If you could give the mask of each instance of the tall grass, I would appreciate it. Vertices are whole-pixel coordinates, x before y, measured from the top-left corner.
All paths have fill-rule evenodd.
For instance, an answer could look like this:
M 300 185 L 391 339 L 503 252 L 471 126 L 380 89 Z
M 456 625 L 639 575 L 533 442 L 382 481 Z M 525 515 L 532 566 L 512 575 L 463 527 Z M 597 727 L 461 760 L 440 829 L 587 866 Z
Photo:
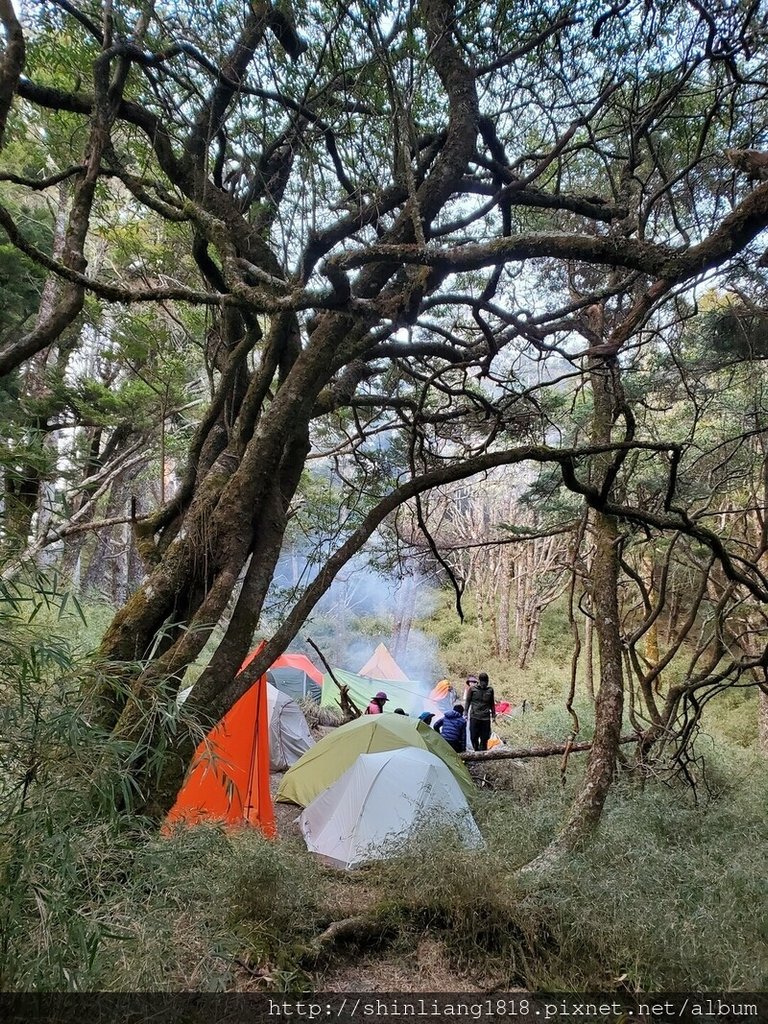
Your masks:
M 87 656 L 97 633 L 72 595 L 62 587 L 56 574 L 33 574 L 23 583 L 5 583 L 0 592 L 0 628 L 4 639 L 0 683 L 0 989 L 69 990 L 90 987 L 97 976 L 103 940 L 122 935 L 110 910 L 109 894 L 125 885 L 136 850 L 149 833 L 150 825 L 131 811 L 138 793 L 129 767 L 138 754 L 136 747 L 116 742 L 91 723 L 87 694 L 89 686 L 99 682 L 97 662 Z M 152 715 L 164 712 L 172 728 L 175 703 L 161 694 Z M 141 752 L 149 765 L 160 766 L 161 746 Z
M 134 813 L 139 794 L 131 767 L 140 757 L 149 774 L 162 763 L 164 749 L 183 716 L 171 692 L 159 692 L 145 711 L 151 744 L 121 744 L 91 724 L 87 692 L 98 680 L 99 665 L 89 653 L 100 632 L 54 576 L 33 575 L 24 585 L 7 585 L 0 595 L 0 625 L 5 639 L 0 687 L 0 990 L 33 991 L 224 989 L 255 976 L 260 987 L 297 987 L 309 983 L 301 965 L 303 941 L 312 934 L 318 889 L 315 864 L 288 845 L 270 843 L 254 831 L 226 832 L 216 827 L 182 828 L 167 836 L 158 835 L 157 825 Z
M 701 748 L 707 761 L 696 804 L 689 789 L 650 780 L 642 787 L 630 776 L 617 780 L 595 841 L 547 878 L 521 882 L 515 873 L 555 836 L 578 785 L 584 761 L 574 754 L 563 786 L 553 760 L 487 768 L 492 788 L 478 793 L 473 807 L 488 848 L 480 853 L 465 852 L 436 834 L 425 848 L 402 850 L 397 858 L 347 875 L 319 868 L 296 838 L 268 842 L 252 830 L 228 831 L 208 826 L 158 836 L 156 826 L 132 813 L 136 793 L 125 768 L 136 755 L 91 726 L 81 683 L 99 668 L 87 655 L 101 628 L 50 581 L 40 577 L 0 595 L 0 624 L 4 637 L 0 711 L 0 988 L 16 990 L 219 990 L 245 987 L 273 990 L 320 988 L 334 961 L 314 959 L 313 941 L 332 920 L 361 914 L 375 921 L 382 957 L 408 962 L 424 936 L 438 938 L 452 969 L 471 986 L 522 985 L 551 990 L 640 989 L 761 990 L 768 986 L 768 885 L 764 868 L 768 851 L 768 768 L 721 732 Z M 569 718 L 554 700 L 503 727 L 515 745 L 559 738 L 571 727 Z M 141 754 L 162 761 L 162 741 L 178 724 L 175 702 L 161 694 L 148 713 L 162 724 L 157 745 Z M 352 970 L 359 951 L 353 946 L 342 954 Z M 733 716 L 746 714 L 743 702 L 734 701 Z
M 522 898 L 536 916 L 544 918 L 557 941 L 532 972 L 530 984 L 549 990 L 611 989 L 619 985 L 640 990 L 765 990 L 768 982 L 768 879 L 762 866 L 768 853 L 768 765 L 751 755 L 722 749 L 708 758 L 708 789 L 702 787 L 697 801 L 688 788 L 656 782 L 641 788 L 629 778 L 616 782 L 597 836 L 584 851 L 566 860 L 552 877 L 527 883 Z M 537 765 L 518 789 L 483 796 L 477 817 L 495 858 L 507 866 L 507 879 L 512 879 L 515 869 L 535 855 L 555 833 L 578 779 L 574 773 L 561 793 L 555 765 Z
M 315 928 L 319 887 L 317 866 L 289 844 L 269 842 L 253 829 L 226 831 L 213 825 L 178 829 L 170 837 L 146 837 L 134 855 L 124 888 L 109 893 L 108 904 L 112 918 L 120 921 L 122 936 L 107 939 L 103 945 L 95 979 L 100 987 L 115 990 L 224 990 L 249 984 L 272 990 L 306 988 L 310 983 L 301 963 L 301 952 Z
M 408 965 L 423 938 L 438 939 L 451 971 L 469 987 L 527 987 L 544 991 L 673 991 L 764 990 L 768 982 L 768 886 L 763 866 L 768 848 L 767 767 L 737 750 L 709 760 L 709 789 L 695 802 L 689 790 L 656 782 L 641 788 L 629 779 L 617 783 L 596 838 L 585 850 L 563 862 L 551 875 L 534 879 L 518 876 L 517 869 L 542 850 L 558 829 L 579 779 L 574 769 L 562 790 L 557 765 L 540 763 L 506 777 L 507 787 L 478 794 L 474 812 L 488 845 L 484 852 L 461 851 L 444 836 L 346 878 L 347 908 L 357 897 L 361 909 L 377 921 L 383 947 L 376 956 L 386 966 Z

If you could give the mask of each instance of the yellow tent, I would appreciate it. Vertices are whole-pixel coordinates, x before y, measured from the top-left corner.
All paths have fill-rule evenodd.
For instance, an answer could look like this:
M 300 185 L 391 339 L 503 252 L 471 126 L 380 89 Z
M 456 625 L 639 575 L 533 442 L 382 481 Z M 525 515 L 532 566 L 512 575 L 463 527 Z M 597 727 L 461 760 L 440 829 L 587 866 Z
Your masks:
M 385 644 L 380 643 L 376 648 L 373 654 L 364 665 L 356 674 L 377 680 L 390 681 L 408 681 L 408 677 L 399 666 Z
M 334 730 L 307 751 L 285 774 L 277 792 L 277 800 L 306 806 L 335 782 L 363 754 L 413 747 L 427 750 L 441 759 L 453 774 L 466 796 L 472 794 L 475 789 L 466 767 L 446 741 L 421 720 L 387 713 L 386 715 L 363 716 Z

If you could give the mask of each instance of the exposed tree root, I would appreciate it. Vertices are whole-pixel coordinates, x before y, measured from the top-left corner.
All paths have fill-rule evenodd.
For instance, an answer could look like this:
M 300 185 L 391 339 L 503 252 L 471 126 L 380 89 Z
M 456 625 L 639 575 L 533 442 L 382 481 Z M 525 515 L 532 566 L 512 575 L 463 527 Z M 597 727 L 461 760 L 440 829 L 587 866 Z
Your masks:
M 383 943 L 394 932 L 394 928 L 385 924 L 379 919 L 363 915 L 357 915 L 352 917 L 333 922 L 321 933 L 312 940 L 307 948 L 307 955 L 316 958 L 329 956 L 340 946 L 352 946 L 359 947 Z

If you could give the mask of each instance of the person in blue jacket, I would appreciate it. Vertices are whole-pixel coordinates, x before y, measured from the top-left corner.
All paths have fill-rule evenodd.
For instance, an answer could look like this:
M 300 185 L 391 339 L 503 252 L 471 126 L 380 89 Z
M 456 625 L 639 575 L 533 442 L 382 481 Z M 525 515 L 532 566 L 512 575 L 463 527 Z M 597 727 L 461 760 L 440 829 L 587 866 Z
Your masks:
M 441 718 L 434 723 L 433 727 L 449 744 L 458 754 L 466 751 L 466 735 L 467 721 L 464 715 L 464 708 L 462 704 L 458 703 Z

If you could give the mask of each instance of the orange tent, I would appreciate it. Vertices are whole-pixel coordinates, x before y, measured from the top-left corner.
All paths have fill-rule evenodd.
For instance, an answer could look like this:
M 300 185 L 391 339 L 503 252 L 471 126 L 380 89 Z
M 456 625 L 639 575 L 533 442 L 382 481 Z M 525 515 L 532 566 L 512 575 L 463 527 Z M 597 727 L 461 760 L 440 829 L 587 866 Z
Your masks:
M 189 773 L 166 820 L 168 825 L 181 820 L 189 824 L 205 820 L 219 820 L 231 824 L 249 824 L 257 826 L 268 836 L 275 836 L 274 810 L 270 790 L 269 733 L 266 676 L 261 676 L 234 705 L 197 748 Z
M 385 645 L 381 642 L 376 648 L 373 654 L 357 674 L 377 680 L 398 682 L 399 681 L 407 682 L 408 678 L 399 666 Z
M 233 824 L 249 824 L 257 826 L 268 836 L 275 836 L 274 812 L 269 783 L 270 773 L 269 722 L 267 696 L 267 679 L 264 675 L 259 678 L 210 732 L 196 750 L 189 773 L 166 820 L 167 825 L 181 820 L 190 823 L 205 820 L 218 820 Z M 305 656 L 300 654 L 283 654 L 272 664 L 271 669 L 291 668 L 302 672 L 316 683 L 322 686 L 323 676 Z M 239 671 L 247 667 L 266 644 L 263 640 L 246 658 Z

